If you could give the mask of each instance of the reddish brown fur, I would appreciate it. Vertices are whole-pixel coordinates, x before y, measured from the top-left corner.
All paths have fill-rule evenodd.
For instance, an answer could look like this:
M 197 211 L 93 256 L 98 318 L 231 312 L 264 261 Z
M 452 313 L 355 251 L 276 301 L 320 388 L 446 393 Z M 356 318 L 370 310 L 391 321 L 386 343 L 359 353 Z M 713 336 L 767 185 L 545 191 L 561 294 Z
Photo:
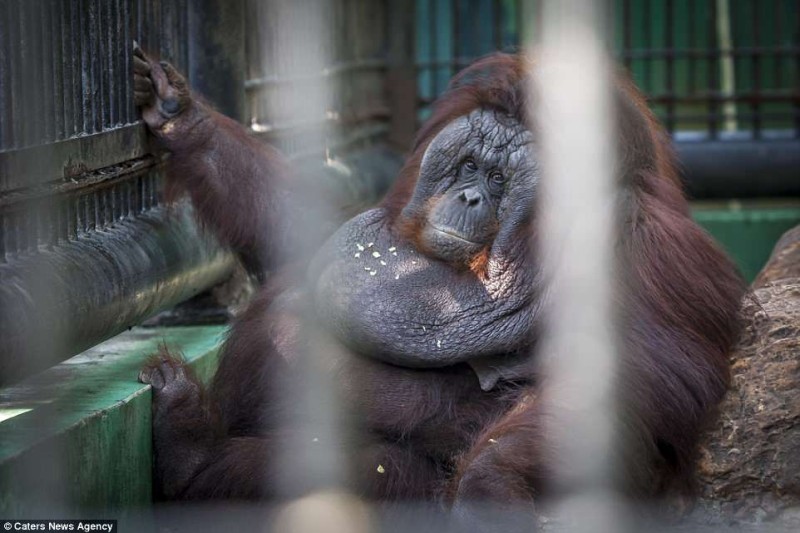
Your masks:
M 624 347 L 620 428 L 634 447 L 621 451 L 624 481 L 632 493 L 647 496 L 686 486 L 692 470 L 698 435 L 725 391 L 728 380 L 727 356 L 739 329 L 738 308 L 744 289 L 732 263 L 690 218 L 667 137 L 626 75 L 617 76 L 617 104 L 624 192 L 620 248 L 628 267 L 619 277 Z M 446 492 L 461 511 L 474 499 L 486 499 L 506 504 L 528 502 L 546 492 L 551 466 L 543 435 L 544 410 L 535 378 L 504 383 L 489 393 L 480 390 L 470 369 L 462 365 L 436 370 L 416 370 L 390 366 L 369 359 L 349 357 L 340 366 L 343 391 L 371 435 L 360 446 L 362 462 L 371 467 L 357 475 L 368 494 L 382 499 L 431 498 Z M 291 371 L 285 356 L 297 333 L 284 325 L 297 319 L 289 312 L 269 311 L 273 297 L 288 287 L 277 280 L 233 326 L 211 392 L 210 410 L 219 415 L 213 427 L 214 442 L 202 453 L 166 425 L 155 427 L 157 467 L 177 478 L 169 481 L 169 494 L 186 498 L 219 496 L 247 498 L 273 494 L 269 483 L 259 476 L 281 443 L 283 399 L 273 386 Z M 173 177 L 189 190 L 201 216 L 224 240 L 245 251 L 253 246 L 265 258 L 274 247 L 259 241 L 265 233 L 273 241 L 285 230 L 279 210 L 271 210 L 270 193 L 280 188 L 284 168 L 275 154 L 257 144 L 235 123 L 212 112 L 192 134 L 164 140 L 173 153 Z M 412 153 L 382 205 L 388 210 L 398 236 L 419 245 L 420 221 L 401 220 L 400 214 L 413 192 L 425 148 L 447 123 L 478 108 L 500 109 L 525 123 L 528 63 L 518 57 L 499 54 L 482 59 L 458 75 L 418 135 Z M 183 405 L 169 412 L 175 428 L 208 419 L 196 401 L 156 395 L 157 408 L 166 403 Z M 174 463 L 202 456 L 182 478 L 172 470 Z M 469 266 L 480 273 L 485 267 L 486 254 L 479 254 Z M 386 476 L 376 477 L 372 464 L 386 465 Z
M 489 260 L 489 249 L 486 247 L 476 254 L 473 257 L 469 263 L 469 268 L 479 279 L 485 279 L 486 275 L 486 270 Z

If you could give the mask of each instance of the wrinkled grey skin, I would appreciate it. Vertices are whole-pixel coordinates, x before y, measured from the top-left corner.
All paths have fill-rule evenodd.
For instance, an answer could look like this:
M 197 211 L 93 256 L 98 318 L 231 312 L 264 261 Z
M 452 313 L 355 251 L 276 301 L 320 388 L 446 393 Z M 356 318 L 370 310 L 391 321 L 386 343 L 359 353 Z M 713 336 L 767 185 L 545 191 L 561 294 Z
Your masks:
M 425 216 L 425 202 L 459 187 L 459 167 L 470 156 L 483 168 L 501 168 L 506 180 L 494 206 L 499 224 L 493 232 L 485 278 L 480 278 L 461 265 L 424 255 L 411 244 L 403 241 L 389 225 L 385 210 L 377 207 L 346 222 L 318 253 L 309 269 L 317 314 L 339 340 L 352 350 L 400 366 L 425 368 L 437 367 L 510 353 L 530 345 L 539 299 L 537 292 L 537 271 L 530 256 L 530 225 L 538 176 L 531 145 L 531 134 L 516 121 L 490 110 L 479 110 L 452 122 L 433 139 L 424 156 L 414 195 L 402 214 L 402 220 Z M 452 249 L 438 255 L 436 249 L 456 248 L 465 244 L 442 233 L 428 238 L 426 245 L 434 247 L 433 256 L 453 256 Z

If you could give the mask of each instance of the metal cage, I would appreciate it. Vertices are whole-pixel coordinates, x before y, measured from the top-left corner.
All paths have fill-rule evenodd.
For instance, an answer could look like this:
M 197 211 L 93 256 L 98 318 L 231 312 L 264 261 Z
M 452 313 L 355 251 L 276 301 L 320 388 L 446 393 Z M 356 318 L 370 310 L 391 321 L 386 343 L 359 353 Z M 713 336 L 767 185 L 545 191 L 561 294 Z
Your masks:
M 711 0 L 696 2 L 689 0 L 616 0 L 608 3 L 608 16 L 614 29 L 607 44 L 647 96 L 652 108 L 674 139 L 692 196 L 721 198 L 792 195 L 800 194 L 800 108 L 800 13 L 792 0 L 749 1 L 741 0 Z M 541 2 L 524 0 L 416 0 L 416 56 L 420 117 L 425 118 L 428 104 L 445 90 L 450 77 L 473 59 L 496 50 L 516 51 L 523 42 L 537 39 L 541 31 Z

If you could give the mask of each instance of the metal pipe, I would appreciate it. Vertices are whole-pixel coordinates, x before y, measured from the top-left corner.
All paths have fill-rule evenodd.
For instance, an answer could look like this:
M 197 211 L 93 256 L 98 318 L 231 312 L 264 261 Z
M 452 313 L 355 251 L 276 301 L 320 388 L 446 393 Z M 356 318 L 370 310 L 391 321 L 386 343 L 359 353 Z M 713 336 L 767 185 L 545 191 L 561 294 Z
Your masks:
M 0 386 L 53 365 L 115 334 L 224 280 L 231 274 L 234 263 L 232 255 L 219 247 L 213 238 L 199 230 L 189 206 L 182 203 L 171 208 L 157 207 L 134 218 L 118 219 L 100 232 L 89 233 L 35 253 L 21 254 L 0 267 Z
M 690 196 L 694 198 L 739 198 L 800 196 L 800 139 L 718 140 L 678 141 L 675 145 Z

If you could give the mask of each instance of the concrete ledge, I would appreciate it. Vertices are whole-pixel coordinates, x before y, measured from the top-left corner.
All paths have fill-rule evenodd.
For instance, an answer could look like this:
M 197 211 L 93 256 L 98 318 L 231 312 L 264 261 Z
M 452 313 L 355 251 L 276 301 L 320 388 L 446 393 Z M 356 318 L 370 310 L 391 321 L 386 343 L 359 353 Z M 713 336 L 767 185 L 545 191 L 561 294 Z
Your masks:
M 150 387 L 138 383 L 137 376 L 143 361 L 164 342 L 173 350 L 180 350 L 205 380 L 214 372 L 225 326 L 204 326 L 148 329 L 134 328 L 21 383 L 0 390 L 0 516 L 19 518 L 55 518 L 82 513 L 82 517 L 118 517 L 150 505 L 152 498 L 151 461 L 151 402 Z

